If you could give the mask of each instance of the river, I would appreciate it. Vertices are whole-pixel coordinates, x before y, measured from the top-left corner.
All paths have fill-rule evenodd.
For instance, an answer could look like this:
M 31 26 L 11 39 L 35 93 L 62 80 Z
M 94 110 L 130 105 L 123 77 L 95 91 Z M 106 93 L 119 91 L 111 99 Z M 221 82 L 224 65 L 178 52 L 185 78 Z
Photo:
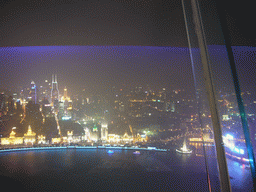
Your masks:
M 204 158 L 200 154 L 200 150 L 197 149 L 195 153 L 187 155 L 179 154 L 173 150 L 166 152 L 158 152 L 154 153 L 146 151 L 141 151 L 141 154 L 134 155 L 132 150 L 113 150 L 114 154 L 109 154 L 107 149 L 60 149 L 56 150 L 43 150 L 10 152 L 0 153 L 0 171 L 2 187 L 6 186 L 12 191 L 24 189 L 26 191 L 124 191 L 208 191 L 208 184 Z M 232 160 L 228 160 L 229 168 L 231 179 L 232 191 L 252 191 L 252 182 L 250 176 L 250 170 L 245 168 L 241 163 Z M 220 191 L 218 176 L 216 159 L 213 155 L 214 151 L 208 148 L 208 158 L 210 181 L 212 191 Z

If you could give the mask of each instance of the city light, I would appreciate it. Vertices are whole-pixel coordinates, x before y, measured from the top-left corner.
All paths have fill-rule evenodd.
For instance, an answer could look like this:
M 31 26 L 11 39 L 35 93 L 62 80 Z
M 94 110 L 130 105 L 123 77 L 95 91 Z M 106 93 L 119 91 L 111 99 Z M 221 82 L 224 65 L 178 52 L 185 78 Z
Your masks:
M 236 26 L 237 9 L 232 6 L 225 6 L 233 12 L 226 14 L 232 26 L 224 24 L 219 26 L 218 14 L 214 11 L 215 1 L 183 0 L 173 5 L 169 2 L 153 0 L 145 1 L 87 1 L 55 3 L 39 3 L 32 1 L 26 4 L 4 3 L 2 7 L 1 40 L 0 54 L 1 64 L 0 125 L 0 171 L 7 179 L 16 181 L 12 187 L 46 191 L 53 190 L 57 191 L 70 190 L 95 191 L 99 188 L 106 191 L 130 191 L 134 189 L 138 191 L 216 191 L 221 190 L 226 192 L 225 187 L 231 185 L 233 191 L 250 191 L 245 187 L 256 184 L 249 179 L 254 168 L 251 163 L 251 171 L 244 169 L 255 159 L 250 159 L 254 149 L 246 144 L 256 145 L 255 112 L 256 96 L 253 83 L 256 79 L 254 68 L 255 62 L 251 58 L 256 49 L 242 50 L 241 44 L 246 43 L 248 38 L 241 36 L 243 30 Z M 226 38 L 229 34 L 220 34 L 223 26 L 236 30 L 226 30 L 232 33 L 231 48 Z M 245 7 L 247 14 L 253 12 L 253 5 Z M 237 69 L 239 74 L 238 81 L 232 69 Z M 247 2 L 239 2 L 239 14 L 243 5 Z M 247 35 L 252 31 L 244 29 Z M 246 115 L 248 122 L 243 120 Z
M 72 118 L 68 116 L 64 116 L 63 118 L 62 116 L 62 120 L 70 120 Z

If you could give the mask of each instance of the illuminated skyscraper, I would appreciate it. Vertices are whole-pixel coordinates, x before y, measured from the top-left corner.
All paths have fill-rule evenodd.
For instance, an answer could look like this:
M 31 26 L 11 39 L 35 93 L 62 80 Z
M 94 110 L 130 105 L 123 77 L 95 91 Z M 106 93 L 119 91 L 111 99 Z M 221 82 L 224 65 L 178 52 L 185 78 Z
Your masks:
M 42 85 L 41 87 L 40 85 L 40 91 L 39 89 L 40 93 L 40 99 L 37 100 L 41 101 L 40 102 L 44 100 L 44 99 L 48 99 L 46 100 L 51 101 L 51 84 L 52 83 L 48 82 L 48 80 L 44 80 L 44 81 Z M 38 95 L 37 97 L 39 98 L 39 94 L 36 95 Z
M 59 93 L 57 79 L 57 75 L 52 75 L 52 82 L 51 97 L 51 103 L 55 106 L 59 105 L 58 104 L 59 98 Z
M 35 102 L 36 104 L 37 102 L 37 97 L 36 84 L 35 85 L 34 81 L 31 82 L 31 87 L 29 95 L 31 99 L 31 101 Z
M 61 97 L 61 101 L 63 105 L 64 103 L 63 108 L 63 115 L 67 117 L 71 116 L 70 110 L 72 110 L 72 101 L 70 100 L 70 96 L 69 98 L 67 94 L 67 90 L 66 85 L 64 89 L 64 95 Z M 60 104 L 59 107 L 61 104 L 60 102 Z
M 67 97 L 67 89 L 65 85 L 64 92 L 64 99 L 68 98 Z
M 64 108 L 64 103 L 63 102 L 59 102 L 58 111 L 58 118 L 61 119 L 63 119 L 61 118 L 65 115 L 64 111 L 65 113 Z

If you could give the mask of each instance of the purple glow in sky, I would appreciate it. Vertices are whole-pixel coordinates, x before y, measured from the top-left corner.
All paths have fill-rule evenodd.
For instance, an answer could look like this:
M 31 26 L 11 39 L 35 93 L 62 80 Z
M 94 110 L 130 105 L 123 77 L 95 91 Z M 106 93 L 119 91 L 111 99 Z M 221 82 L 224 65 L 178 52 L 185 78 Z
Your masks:
M 33 80 L 39 84 L 46 78 L 50 79 L 52 74 L 58 74 L 59 84 L 62 89 L 65 85 L 76 90 L 83 88 L 96 89 L 108 88 L 112 86 L 117 86 L 144 85 L 148 84 L 156 87 L 163 86 L 186 87 L 191 86 L 192 72 L 187 48 L 156 47 L 142 46 L 41 46 L 36 47 L 18 47 L 0 48 L 0 58 L 2 74 L 1 79 L 1 88 L 27 85 Z
M 20 86 L 28 86 L 33 79 L 39 85 L 46 79 L 50 80 L 52 74 L 57 74 L 60 88 L 63 89 L 66 85 L 70 90 L 77 91 L 85 89 L 92 91 L 105 89 L 106 90 L 114 86 L 125 87 L 150 85 L 157 88 L 166 87 L 191 89 L 193 86 L 192 70 L 188 48 L 163 47 L 143 46 L 34 46 L 30 47 L 14 47 L 0 48 L 1 88 L 17 88 Z M 251 47 L 233 47 L 235 59 L 241 80 L 241 84 L 247 89 L 255 85 L 255 58 L 256 49 Z M 225 51 L 223 51 L 223 47 L 217 46 L 210 48 L 210 53 L 218 62 L 213 65 L 223 69 L 218 71 L 220 82 L 225 82 L 225 71 L 228 70 L 221 67 L 221 63 L 225 61 Z

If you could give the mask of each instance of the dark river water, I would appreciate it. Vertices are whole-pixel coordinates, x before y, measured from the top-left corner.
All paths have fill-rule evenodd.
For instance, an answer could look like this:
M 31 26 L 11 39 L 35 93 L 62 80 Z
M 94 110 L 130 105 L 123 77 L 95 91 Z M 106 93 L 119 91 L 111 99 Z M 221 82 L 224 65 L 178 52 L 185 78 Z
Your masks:
M 205 161 L 203 157 L 194 153 L 189 155 L 178 154 L 174 150 L 169 152 L 161 152 L 151 153 L 147 151 L 143 151 L 140 155 L 135 155 L 132 150 L 114 150 L 114 154 L 108 154 L 106 149 L 57 149 L 51 150 L 25 151 L 0 153 L 0 163 L 1 187 L 5 188 L 7 185 L 8 191 L 22 190 L 29 191 L 168 191 L 208 191 L 208 187 L 207 176 L 205 166 Z M 253 191 L 250 170 L 245 168 L 241 163 L 228 160 L 232 189 L 234 191 Z M 216 160 L 215 158 L 208 158 L 210 177 L 210 184 L 213 191 L 220 191 Z

